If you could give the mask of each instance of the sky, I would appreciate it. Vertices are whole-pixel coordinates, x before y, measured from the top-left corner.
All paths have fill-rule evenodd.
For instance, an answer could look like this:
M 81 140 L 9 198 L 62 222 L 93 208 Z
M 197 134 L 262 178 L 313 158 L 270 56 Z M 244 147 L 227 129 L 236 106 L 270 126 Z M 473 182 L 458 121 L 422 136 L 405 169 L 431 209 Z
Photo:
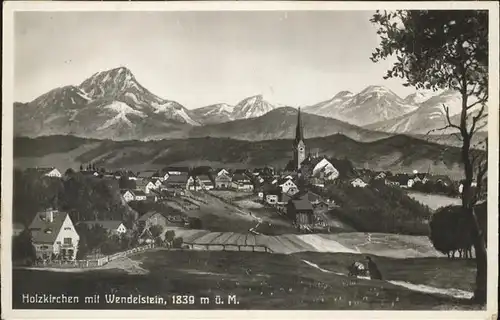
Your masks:
M 393 61 L 372 62 L 369 58 L 379 42 L 375 26 L 368 20 L 374 12 L 364 11 L 287 11 L 176 12 L 16 12 L 15 17 L 15 32 L 14 99 L 20 102 L 28 102 L 52 89 L 67 85 L 78 85 L 94 73 L 122 66 L 129 68 L 139 83 L 160 97 L 177 101 L 189 109 L 220 103 L 235 104 L 246 97 L 262 94 L 265 100 L 277 105 L 307 106 L 332 98 L 338 91 L 347 90 L 357 93 L 369 85 L 384 85 L 403 97 L 414 91 L 402 86 L 403 81 L 399 79 L 383 80 Z

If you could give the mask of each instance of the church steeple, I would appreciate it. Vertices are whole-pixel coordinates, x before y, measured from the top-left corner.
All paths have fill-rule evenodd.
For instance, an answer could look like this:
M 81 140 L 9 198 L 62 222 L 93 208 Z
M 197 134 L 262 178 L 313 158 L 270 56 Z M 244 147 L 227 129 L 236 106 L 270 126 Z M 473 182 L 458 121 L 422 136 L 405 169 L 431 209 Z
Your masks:
M 293 146 L 294 161 L 294 165 L 297 170 L 299 170 L 301 166 L 301 163 L 305 160 L 306 156 L 305 143 L 303 132 L 303 127 L 302 123 L 300 107 L 299 106 L 298 112 L 295 138 Z
M 303 128 L 301 119 L 301 115 L 300 106 L 298 109 L 298 113 L 296 129 L 295 144 L 296 146 L 300 141 L 304 141 L 303 132 Z

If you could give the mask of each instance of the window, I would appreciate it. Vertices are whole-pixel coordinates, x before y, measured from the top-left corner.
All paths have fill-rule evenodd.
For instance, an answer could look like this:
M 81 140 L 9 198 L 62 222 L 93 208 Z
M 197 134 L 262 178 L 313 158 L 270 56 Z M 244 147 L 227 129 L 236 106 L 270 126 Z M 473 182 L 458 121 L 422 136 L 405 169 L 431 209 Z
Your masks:
M 71 245 L 72 243 L 72 238 L 64 238 L 64 245 Z
M 72 230 L 72 228 L 70 227 L 65 227 L 64 230 Z

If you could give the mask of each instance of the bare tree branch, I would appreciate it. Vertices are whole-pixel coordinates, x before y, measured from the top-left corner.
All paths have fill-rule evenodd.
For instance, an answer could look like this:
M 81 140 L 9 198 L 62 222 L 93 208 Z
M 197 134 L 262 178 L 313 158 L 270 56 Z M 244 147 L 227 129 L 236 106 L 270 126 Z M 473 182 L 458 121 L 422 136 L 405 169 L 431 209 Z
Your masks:
M 471 128 L 469 132 L 469 135 L 472 136 L 475 132 L 478 121 L 482 120 L 482 117 L 484 112 L 486 108 L 485 104 L 483 104 L 477 115 L 472 118 L 472 124 Z
M 444 103 L 443 105 L 443 109 L 444 107 L 447 123 L 448 121 L 448 126 L 459 130 L 460 131 L 461 131 L 461 127 L 452 123 L 451 120 L 449 111 L 449 107 L 447 107 Z
M 488 100 L 488 96 L 487 96 L 484 98 L 480 99 L 473 103 L 469 105 L 468 105 L 466 109 L 469 110 L 475 106 L 479 104 L 483 104 Z

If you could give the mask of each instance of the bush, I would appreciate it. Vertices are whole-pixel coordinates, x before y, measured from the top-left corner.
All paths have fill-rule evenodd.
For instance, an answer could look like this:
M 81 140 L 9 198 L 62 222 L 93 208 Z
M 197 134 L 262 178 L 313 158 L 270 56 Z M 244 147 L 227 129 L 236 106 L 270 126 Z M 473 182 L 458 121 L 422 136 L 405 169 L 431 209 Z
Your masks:
M 28 230 L 24 230 L 22 233 L 17 236 L 13 237 L 12 242 L 12 259 L 16 261 L 22 260 L 30 264 L 36 259 L 36 251 L 32 243 L 31 238 L 31 234 Z
M 183 238 L 181 237 L 175 237 L 173 240 L 173 245 L 172 243 L 173 248 L 182 248 L 183 240 Z
M 473 246 L 473 231 L 472 227 L 474 223 L 469 215 L 465 213 L 461 206 L 451 205 L 437 210 L 432 217 L 430 224 L 430 235 L 429 237 L 435 249 L 445 254 L 461 249 L 467 249 Z M 487 204 L 485 202 L 476 206 L 475 210 L 481 230 L 485 233 L 485 237 L 487 236 L 486 232 L 487 228 L 486 222 L 487 212 Z

